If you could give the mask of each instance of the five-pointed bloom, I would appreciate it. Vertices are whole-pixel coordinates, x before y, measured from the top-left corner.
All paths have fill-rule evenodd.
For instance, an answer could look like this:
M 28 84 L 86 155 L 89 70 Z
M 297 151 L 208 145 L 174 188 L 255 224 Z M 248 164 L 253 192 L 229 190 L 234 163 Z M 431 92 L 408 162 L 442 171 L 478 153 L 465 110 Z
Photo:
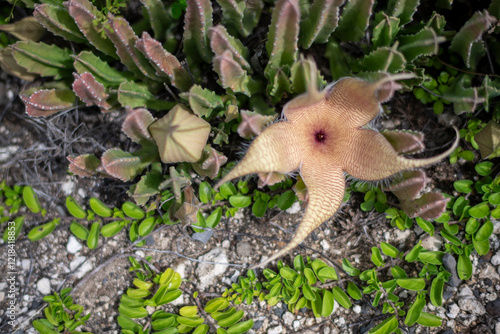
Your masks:
M 292 240 L 283 249 L 258 266 L 263 265 L 282 256 L 302 242 L 312 231 L 335 213 L 341 205 L 345 190 L 345 173 L 360 180 L 373 181 L 388 178 L 403 171 L 431 164 L 439 161 L 451 153 L 456 147 L 458 140 L 447 151 L 432 158 L 418 159 L 408 159 L 399 154 L 413 144 L 417 145 L 421 144 L 421 137 L 408 133 L 403 133 L 387 136 L 369 128 L 368 123 L 381 112 L 381 103 L 390 99 L 397 88 L 396 79 L 405 78 L 404 74 L 390 77 L 386 76 L 374 83 L 354 78 L 344 78 L 320 92 L 314 87 L 310 87 L 308 92 L 297 97 L 287 103 L 283 110 L 284 121 L 273 124 L 267 128 L 253 141 L 241 162 L 217 184 L 219 185 L 232 179 L 256 172 L 261 176 L 273 172 L 288 173 L 298 170 L 307 188 L 308 194 L 308 204 L 302 220 Z M 405 143 L 398 147 L 398 141 Z

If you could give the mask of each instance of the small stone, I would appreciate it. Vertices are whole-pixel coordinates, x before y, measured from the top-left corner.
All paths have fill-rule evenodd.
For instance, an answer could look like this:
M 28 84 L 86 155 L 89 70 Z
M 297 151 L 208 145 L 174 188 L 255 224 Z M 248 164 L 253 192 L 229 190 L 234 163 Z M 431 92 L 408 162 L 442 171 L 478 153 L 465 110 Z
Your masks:
M 10 160 L 11 156 L 15 154 L 19 148 L 18 146 L 8 146 L 6 147 L 0 147 L 0 162 L 4 162 Z
M 495 334 L 500 334 L 500 321 L 496 323 L 495 328 Z
M 457 292 L 457 288 L 449 285 L 445 285 L 443 296 L 444 299 L 447 300 L 451 299 L 456 292 Z
M 495 300 L 487 303 L 486 306 L 486 311 L 493 317 L 500 317 L 500 298 L 499 298 Z
M 213 236 L 214 232 L 213 230 L 206 230 L 206 231 L 194 233 L 193 234 L 191 237 L 193 239 L 201 242 L 204 244 L 206 244 L 210 239 Z
M 300 212 L 301 211 L 301 207 L 299 202 L 297 200 L 291 207 L 286 210 L 286 213 L 291 214 L 296 214 Z
M 70 263 L 70 270 L 73 271 L 80 265 L 87 260 L 85 256 L 77 256 L 79 257 L 75 257 Z
M 231 283 L 237 283 L 238 281 L 238 279 L 241 274 L 241 272 L 237 270 L 236 270 L 234 274 L 232 275 L 230 279 Z
M 295 319 L 295 316 L 290 312 L 285 312 L 285 313 L 282 318 L 286 326 L 292 326 L 293 323 Z
M 456 259 L 450 254 L 446 252 L 442 259 L 443 263 L 443 265 L 447 271 L 451 273 L 451 275 L 447 283 L 449 285 L 456 287 L 460 286 L 462 280 L 459 278 L 456 267 L 457 265 Z
M 252 253 L 252 248 L 249 242 L 244 241 L 238 243 L 236 249 L 237 254 L 241 257 L 249 257 Z
M 427 236 L 427 234 L 425 234 L 422 241 L 422 246 L 426 249 L 432 251 L 436 251 L 440 250 L 443 242 L 443 240 L 440 236 L 436 234 L 433 236 Z
M 224 240 L 222 243 L 222 247 L 226 249 L 228 249 L 230 246 L 230 241 L 228 240 Z
M 450 305 L 449 304 L 448 311 L 446 314 L 447 317 L 452 319 L 456 318 L 459 313 L 460 313 L 460 309 L 458 305 L 454 303 Z
M 345 325 L 346 321 L 344 317 L 339 317 L 336 319 L 339 326 L 341 327 Z
M 71 179 L 67 178 L 61 185 L 61 189 L 62 193 L 66 196 L 68 196 L 72 194 L 75 188 L 75 184 Z
M 1 291 L 0 292 L 0 302 L 3 302 L 5 299 L 5 292 Z
M 293 329 L 296 331 L 298 331 L 301 326 L 301 322 L 299 320 L 295 320 L 294 322 L 293 320 Z
M 353 307 L 353 310 L 356 314 L 360 314 L 362 310 L 361 306 L 360 305 L 356 305 Z
M 37 283 L 37 289 L 41 294 L 45 295 L 49 295 L 51 291 L 50 280 L 47 278 L 41 278 Z
M 323 239 L 324 240 L 321 240 L 320 244 L 322 247 L 324 251 L 328 251 L 330 249 L 330 245 L 327 240 Z
M 500 234 L 500 220 L 494 219 L 490 219 L 493 224 L 493 234 Z
M 467 296 L 462 298 L 457 302 L 462 310 L 467 311 L 475 315 L 482 315 L 487 312 L 486 311 L 485 307 L 476 299 L 473 297 Z
M 487 264 L 485 269 L 480 272 L 479 277 L 481 279 L 488 279 L 486 278 L 493 280 L 500 280 L 500 277 L 493 266 L 488 264 Z
M 469 286 L 465 285 L 464 285 L 459 294 L 459 296 L 474 296 L 473 292 L 472 291 Z
M 214 283 L 216 277 L 225 273 L 228 267 L 222 263 L 228 263 L 228 259 L 224 248 L 214 248 L 209 252 L 199 257 L 198 256 L 198 260 L 202 261 L 211 262 L 217 262 L 217 264 L 207 263 L 200 263 L 198 266 L 197 273 L 199 280 L 198 289 L 203 290 Z
M 68 242 L 66 247 L 67 251 L 71 254 L 75 254 L 82 249 L 82 246 L 78 241 L 73 235 L 70 235 L 68 239 Z
M 85 261 L 82 266 L 76 271 L 75 275 L 79 278 L 81 279 L 82 278 L 89 272 L 93 269 L 93 265 L 92 265 L 91 261 Z
M 490 261 L 492 265 L 496 266 L 500 265 L 500 251 L 498 252 L 493 256 L 492 257 Z
M 283 332 L 283 327 L 280 325 L 269 329 L 267 332 L 269 334 L 279 334 Z
M 395 235 L 393 239 L 395 244 L 396 243 L 402 242 L 408 239 L 411 233 L 411 230 L 409 229 L 402 231 L 398 229 L 396 229 L 394 233 L 394 234 Z
M 29 270 L 31 266 L 31 260 L 27 259 L 23 259 L 21 262 L 21 267 L 25 270 Z

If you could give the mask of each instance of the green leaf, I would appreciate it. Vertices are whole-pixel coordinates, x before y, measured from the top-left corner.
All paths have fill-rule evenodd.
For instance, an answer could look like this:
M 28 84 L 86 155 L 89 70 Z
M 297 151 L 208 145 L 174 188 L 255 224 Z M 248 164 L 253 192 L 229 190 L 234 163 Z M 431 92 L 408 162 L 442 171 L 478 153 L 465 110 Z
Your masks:
M 366 55 L 362 60 L 362 64 L 367 70 L 374 71 L 380 71 L 392 73 L 398 72 L 403 69 L 406 64 L 406 59 L 402 53 L 393 48 L 385 47 L 380 47 Z
M 218 325 L 222 327 L 229 327 L 233 325 L 239 321 L 244 315 L 244 311 L 242 310 L 240 310 L 225 318 L 218 321 Z
M 38 43 L 30 41 L 19 41 L 11 46 L 13 51 L 12 54 L 17 63 L 28 70 L 29 72 L 38 74 L 44 77 L 54 77 L 55 80 L 66 78 L 71 76 L 72 62 L 73 62 L 68 49 L 62 49 L 54 45 L 48 45 L 42 42 Z
M 212 53 L 209 44 L 208 32 L 213 24 L 212 13 L 213 11 L 211 2 L 207 0 L 194 0 L 189 2 L 186 10 L 184 22 L 184 30 L 183 41 L 184 51 L 191 69 L 196 68 L 199 63 L 203 62 L 211 63 L 212 59 Z
M 292 206 L 295 201 L 296 197 L 294 192 L 293 190 L 289 190 L 285 192 L 278 198 L 277 205 L 281 210 L 286 210 Z
M 284 267 L 280 269 L 280 275 L 285 279 L 291 281 L 295 280 L 298 274 L 296 271 L 288 267 Z
M 418 225 L 426 232 L 431 236 L 435 235 L 434 234 L 434 228 L 433 224 L 429 221 L 423 219 L 419 217 L 416 217 L 415 219 Z
M 208 182 L 205 181 L 201 183 L 199 187 L 199 198 L 201 202 L 207 204 L 212 198 L 212 192 L 213 192 L 212 188 Z
M 348 309 L 352 306 L 352 302 L 350 300 L 348 296 L 340 287 L 336 286 L 334 288 L 333 286 L 332 292 L 334 299 L 341 305 L 345 308 Z
M 395 266 L 391 268 L 391 272 L 394 278 L 398 279 L 401 278 L 406 278 L 407 276 L 406 272 L 400 267 L 399 266 Z
M 215 228 L 219 223 L 221 219 L 222 215 L 222 209 L 221 207 L 217 207 L 206 219 L 206 227 L 213 228 Z
M 352 299 L 359 300 L 362 298 L 362 294 L 360 290 L 356 284 L 350 281 L 349 280 L 347 288 L 347 292 Z
M 28 209 L 34 213 L 39 213 L 42 209 L 38 199 L 38 197 L 31 186 L 24 186 L 23 189 L 23 200 L 26 205 Z
M 481 241 L 477 240 L 473 235 L 472 242 L 473 240 L 473 245 L 475 249 L 480 256 L 486 255 L 489 252 L 490 248 L 490 244 L 488 239 L 482 240 Z
M 345 272 L 351 276 L 356 276 L 360 274 L 360 270 L 352 266 L 350 262 L 345 258 L 342 261 L 342 267 Z
M 442 324 L 442 319 L 439 317 L 435 315 L 425 312 L 421 312 L 420 316 L 417 321 L 417 323 L 423 326 L 430 327 L 440 327 Z
M 127 201 L 122 204 L 122 209 L 125 214 L 129 217 L 135 219 L 140 219 L 144 218 L 145 214 L 145 212 L 135 204 L 133 202 Z
M 326 266 L 318 270 L 317 275 L 318 277 L 322 282 L 328 280 L 338 280 L 338 277 L 336 272 L 334 268 L 332 267 Z
M 111 209 L 101 201 L 98 199 L 94 197 L 92 197 L 89 201 L 90 206 L 93 211 L 98 215 L 102 217 L 111 217 L 113 213 L 113 210 Z
M 253 327 L 254 323 L 253 319 L 249 319 L 249 320 L 236 324 L 227 329 L 227 334 L 235 334 L 244 333 L 251 329 Z
M 168 110 L 174 107 L 177 103 L 159 99 L 149 90 L 149 86 L 143 83 L 134 82 L 130 81 L 125 81 L 120 84 L 118 91 L 118 100 L 120 104 L 124 107 L 129 107 L 134 108 L 141 107 L 145 107 L 149 109 L 160 110 Z
M 60 219 L 55 219 L 51 221 L 33 228 L 28 234 L 28 238 L 32 241 L 40 240 L 48 235 L 54 230 L 58 223 Z
M 73 197 L 69 196 L 66 199 L 66 207 L 71 215 L 78 219 L 85 219 L 87 215 L 86 211 L 77 203 Z
M 222 196 L 226 199 L 230 198 L 229 197 L 237 194 L 237 192 L 236 188 L 233 183 L 229 182 L 222 184 L 219 191 Z
M 475 239 L 478 241 L 483 241 L 489 239 L 493 232 L 493 226 L 492 222 L 488 219 L 479 229 L 475 235 Z
M 490 212 L 489 205 L 488 207 L 488 202 L 483 202 L 481 203 L 476 205 L 470 208 L 469 211 L 468 211 L 471 216 L 477 219 L 485 218 Z
M 407 315 L 405 319 L 405 325 L 410 326 L 414 325 L 418 320 L 422 312 L 422 311 L 426 304 L 425 297 L 425 295 L 418 295 L 416 299 L 408 311 Z
M 87 240 L 89 232 L 89 231 L 87 228 L 80 224 L 76 222 L 72 222 L 72 223 L 70 226 L 70 231 L 78 238 L 82 240 Z
M 335 300 L 334 299 L 333 293 L 328 290 L 324 289 L 323 292 L 322 304 L 321 311 L 321 316 L 323 317 L 327 317 L 331 315 L 333 311 L 334 307 Z
M 445 253 L 444 252 L 436 251 L 426 251 L 424 252 L 420 252 L 418 256 L 418 259 L 423 262 L 432 264 L 437 265 L 441 265 L 443 264 L 442 259 Z
M 406 60 L 410 62 L 421 56 L 428 56 L 432 55 L 437 54 L 439 48 L 439 43 L 445 42 L 445 38 L 437 35 L 433 29 L 429 27 L 424 27 L 417 33 L 413 35 L 406 35 L 399 38 L 400 45 L 399 50 L 405 56 Z
M 234 195 L 229 197 L 229 203 L 234 207 L 239 208 L 243 208 L 249 206 L 251 203 L 251 198 L 250 196 L 240 195 Z
M 32 324 L 33 326 L 39 333 L 44 334 L 58 334 L 61 332 L 52 329 L 46 324 L 40 320 L 34 320 Z
M 87 245 L 90 249 L 94 249 L 97 245 L 99 240 L 99 235 L 101 227 L 101 225 L 99 221 L 95 221 L 97 222 L 92 223 L 87 241 Z
M 497 206 L 500 205 L 500 192 L 496 193 L 494 193 L 489 196 L 488 198 L 488 202 L 493 205 Z
M 33 15 L 41 25 L 54 34 L 62 37 L 66 40 L 78 43 L 86 43 L 87 41 L 78 28 L 73 19 L 65 8 L 47 3 L 43 3 L 35 7 Z
M 399 252 L 397 248 L 387 243 L 383 242 L 380 244 L 382 251 L 384 254 L 393 258 L 397 258 L 399 256 Z
M 117 221 L 106 224 L 102 227 L 101 232 L 100 230 L 102 236 L 107 237 L 111 237 L 115 235 L 123 229 L 124 225 L 124 223 Z
M 143 307 L 132 308 L 124 305 L 125 304 L 120 304 L 118 310 L 120 314 L 128 317 L 129 318 L 134 319 L 147 317 L 149 314 L 147 310 Z
M 300 42 L 304 49 L 308 49 L 313 43 L 326 43 L 330 36 L 337 26 L 338 22 L 339 8 L 341 2 L 336 0 L 317 0 L 312 3 L 309 11 L 309 15 L 305 19 L 301 21 L 300 36 Z
M 368 27 L 370 18 L 372 13 L 372 8 L 374 4 L 375 0 L 352 0 L 347 3 L 343 9 L 337 29 L 335 31 L 334 35 L 344 42 L 359 42 L 365 35 L 365 31 Z
M 458 259 L 457 266 L 457 271 L 459 278 L 463 280 L 467 280 L 471 277 L 473 269 L 471 260 L 470 259 L 468 255 L 464 254 L 460 254 Z
M 463 58 L 465 65 L 469 68 L 475 68 L 479 60 L 484 56 L 485 52 L 484 42 L 482 40 L 482 34 L 489 30 L 492 24 L 495 23 L 496 19 L 488 14 L 486 10 L 482 12 L 477 12 L 463 25 L 458 33 L 454 36 L 449 49 L 458 53 Z
M 22 229 L 24 222 L 24 216 L 19 216 L 21 217 L 17 217 L 12 221 L 7 222 L 8 227 L 6 227 L 4 231 L 3 238 L 4 242 L 11 242 L 17 239 Z
M 372 247 L 371 250 L 372 251 L 371 258 L 372 262 L 378 267 L 385 265 L 380 252 L 380 249 L 376 247 Z
M 74 67 L 80 75 L 87 72 L 93 75 L 97 81 L 101 83 L 106 87 L 118 87 L 123 82 L 132 79 L 132 73 L 125 71 L 120 71 L 110 66 L 108 63 L 92 53 L 88 51 L 83 51 L 74 58 Z
M 468 193 L 472 192 L 472 189 L 473 181 L 469 180 L 458 180 L 460 181 L 455 181 L 453 185 L 456 191 L 463 193 Z
M 263 200 L 262 198 L 258 198 L 254 203 L 252 207 L 252 213 L 257 217 L 263 217 L 267 210 L 267 201 Z
M 380 323 L 376 326 L 371 329 L 368 333 L 371 334 L 388 334 L 394 332 L 398 327 L 398 321 L 394 315 L 393 315 Z
M 443 301 L 444 281 L 444 279 L 440 274 L 433 279 L 431 286 L 430 293 L 430 299 L 432 304 L 437 307 L 442 305 Z
M 316 299 L 316 297 L 310 286 L 306 283 L 304 283 L 302 287 L 302 292 L 305 298 L 309 301 L 315 301 Z
M 468 205 L 469 201 L 464 198 L 466 197 L 463 196 L 459 196 L 455 201 L 453 205 L 453 213 L 455 216 L 459 216 L 462 215 L 464 208 Z
M 474 233 L 478 230 L 480 222 L 471 216 L 467 222 L 465 230 L 467 234 L 472 234 Z
M 154 229 L 156 225 L 156 218 L 152 216 L 145 219 L 140 223 L 138 230 L 139 235 L 141 236 L 145 236 L 150 234 Z
M 488 161 L 483 161 L 485 162 L 481 162 L 475 165 L 475 169 L 478 174 L 482 176 L 487 176 L 491 174 L 492 170 L 492 168 L 494 165 L 492 162 Z
M 413 291 L 419 291 L 425 288 L 425 282 L 424 278 L 400 278 L 402 279 L 397 279 L 396 282 L 399 286 L 405 289 Z
M 392 16 L 400 18 L 400 26 L 403 26 L 409 23 L 413 20 L 413 15 L 415 14 L 420 3 L 420 0 L 405 0 L 401 1 L 390 1 L 389 4 L 388 9 Z

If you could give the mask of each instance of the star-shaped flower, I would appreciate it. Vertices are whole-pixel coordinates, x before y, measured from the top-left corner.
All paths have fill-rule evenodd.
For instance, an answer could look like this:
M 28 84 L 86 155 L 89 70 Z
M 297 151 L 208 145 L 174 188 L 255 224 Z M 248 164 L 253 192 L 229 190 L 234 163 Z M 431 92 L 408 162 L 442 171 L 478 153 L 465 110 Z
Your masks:
M 369 128 L 368 123 L 381 112 L 381 103 L 390 99 L 398 86 L 394 80 L 409 78 L 407 74 L 387 76 L 374 83 L 354 78 L 344 78 L 329 86 L 320 92 L 314 87 L 309 87 L 308 92 L 297 97 L 287 103 L 283 110 L 284 121 L 273 124 L 267 128 L 253 141 L 241 162 L 219 182 L 216 187 L 232 179 L 254 173 L 261 175 L 274 172 L 289 173 L 298 170 L 307 187 L 308 195 L 308 204 L 302 220 L 292 240 L 281 250 L 258 266 L 262 266 L 284 255 L 297 246 L 316 228 L 335 214 L 342 202 L 345 190 L 345 173 L 360 180 L 373 181 L 387 178 L 406 170 L 412 169 L 435 163 L 447 156 L 456 148 L 459 139 L 446 151 L 432 158 L 418 159 L 408 159 L 399 154 L 421 146 L 421 137 L 412 133 L 392 132 L 386 136 Z

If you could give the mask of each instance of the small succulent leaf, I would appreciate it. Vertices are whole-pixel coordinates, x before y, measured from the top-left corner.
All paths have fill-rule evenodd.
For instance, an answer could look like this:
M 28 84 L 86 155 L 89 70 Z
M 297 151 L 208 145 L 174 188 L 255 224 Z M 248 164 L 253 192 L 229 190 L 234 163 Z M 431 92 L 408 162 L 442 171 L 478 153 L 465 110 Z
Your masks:
M 86 155 L 72 156 L 68 156 L 67 159 L 70 163 L 69 167 L 69 171 L 74 174 L 79 176 L 88 177 L 99 175 L 98 168 L 101 164 L 100 160 L 96 156 L 92 154 L 84 154 Z
M 415 217 L 421 217 L 422 219 L 429 220 L 438 218 L 446 210 L 446 206 L 448 199 L 444 197 L 441 193 L 432 192 L 428 193 L 424 193 L 421 197 L 414 200 L 401 200 L 401 206 L 407 215 L 412 218 Z
M 307 91 L 311 92 L 312 91 L 322 90 L 326 86 L 326 82 L 317 68 L 315 61 L 311 58 L 305 59 L 302 55 L 299 60 L 295 62 L 291 68 L 291 80 L 293 91 L 298 94 L 303 93 Z
M 438 316 L 425 312 L 421 312 L 420 316 L 417 321 L 417 323 L 423 326 L 430 327 L 440 327 L 442 324 L 442 319 Z
M 96 221 L 97 222 L 92 223 L 87 240 L 87 246 L 91 249 L 95 249 L 97 245 L 99 240 L 99 236 L 101 228 L 101 226 L 100 222 Z
M 431 27 L 440 36 L 443 32 L 444 28 L 446 24 L 446 21 L 443 15 L 439 14 L 440 13 L 433 12 L 433 13 L 426 25 L 427 27 Z
M 46 117 L 60 111 L 71 109 L 75 104 L 76 97 L 73 91 L 68 89 L 63 90 L 55 89 L 41 89 L 28 96 L 21 93 L 20 96 L 26 107 L 26 113 L 32 117 Z
M 376 326 L 371 329 L 368 333 L 371 334 L 386 334 L 393 333 L 398 327 L 398 321 L 395 315 L 394 315 L 390 317 L 381 322 Z
M 122 125 L 122 130 L 127 136 L 131 140 L 136 143 L 150 143 L 154 140 L 149 132 L 148 127 L 156 120 L 148 110 L 144 108 L 138 108 L 134 109 L 130 108 L 126 108 L 127 115 Z
M 475 240 L 479 241 L 483 241 L 488 240 L 491 235 L 492 235 L 494 227 L 493 228 L 493 223 L 488 219 L 479 229 L 475 235 Z
M 104 152 L 103 156 L 101 158 L 102 166 L 108 175 L 121 180 L 125 182 L 133 179 L 143 171 L 155 158 L 155 154 L 147 152 L 146 150 L 142 149 L 134 153 L 126 152 L 114 147 Z
M 339 79 L 350 75 L 350 68 L 347 61 L 347 55 L 340 46 L 340 44 L 332 38 L 328 43 L 326 49 L 325 55 L 329 60 L 330 67 L 330 71 L 334 80 L 338 80 Z
M 262 11 L 264 7 L 264 0 L 248 0 L 244 1 L 246 5 L 244 10 L 243 23 L 243 31 L 242 36 L 248 36 L 254 28 L 258 25 Z
M 500 124 L 496 123 L 495 121 L 491 120 L 481 131 L 474 136 L 474 139 L 478 145 L 481 153 L 481 157 L 484 159 L 488 157 L 500 147 Z
M 203 88 L 198 85 L 193 85 L 190 89 L 188 93 L 182 93 L 180 96 L 189 102 L 189 105 L 195 114 L 201 117 L 209 117 L 214 109 L 224 106 L 223 101 L 221 97 L 217 95 L 213 91 Z
M 426 297 L 422 295 L 418 295 L 416 299 L 413 303 L 408 311 L 408 312 L 405 319 L 405 325 L 410 326 L 414 325 L 417 321 L 420 316 L 421 313 L 426 304 L 425 298 Z
M 367 69 L 371 71 L 378 71 L 394 73 L 398 72 L 404 69 L 406 64 L 406 60 L 403 54 L 394 48 L 384 47 L 379 47 L 366 56 L 362 59 L 362 65 Z
M 326 43 L 330 36 L 337 26 L 339 13 L 339 7 L 345 0 L 315 0 L 311 6 L 307 18 L 301 21 L 300 37 L 300 41 L 303 48 L 307 49 L 314 43 Z
M 31 73 L 35 73 L 45 77 L 53 76 L 55 80 L 57 80 L 71 76 L 72 62 L 69 49 L 62 49 L 54 45 L 48 45 L 42 42 L 38 43 L 30 41 L 20 41 L 10 46 L 12 49 L 12 55 L 18 64 L 23 67 Z
M 331 315 L 334 309 L 335 301 L 333 294 L 333 293 L 328 290 L 324 289 L 326 290 L 323 290 L 323 297 L 321 311 L 321 316 L 323 317 L 327 317 Z
M 156 75 L 160 77 L 168 77 L 172 85 L 179 89 L 181 91 L 188 91 L 192 84 L 192 82 L 187 71 L 182 66 L 176 57 L 164 49 L 161 43 L 151 37 L 147 32 L 143 32 L 142 37 L 137 41 L 135 45 L 149 61 L 152 66 L 156 69 Z
M 424 278 L 401 278 L 396 280 L 397 285 L 405 289 L 413 291 L 419 291 L 425 288 L 425 283 L 426 285 Z
M 225 332 L 228 334 L 234 334 L 245 333 L 251 329 L 254 325 L 254 323 L 253 319 L 250 319 L 243 322 L 238 323 L 228 328 Z M 216 329 L 219 330 L 219 329 L 220 328 Z M 218 334 L 220 333 L 218 332 L 217 332 Z
M 149 20 L 154 33 L 155 38 L 159 40 L 163 38 L 168 27 L 169 21 L 166 19 L 171 17 L 170 16 L 161 0 L 140 0 L 146 10 L 148 14 Z
M 134 200 L 138 205 L 145 205 L 149 198 L 155 195 L 159 192 L 159 186 L 163 179 L 162 173 L 154 170 L 143 175 L 138 183 L 129 189 L 128 193 Z
M 479 60 L 485 53 L 484 45 L 481 39 L 484 32 L 488 31 L 492 24 L 496 22 L 496 18 L 492 16 L 486 11 L 481 12 L 477 12 L 471 17 L 454 37 L 451 43 L 450 48 L 451 50 L 456 52 L 463 58 L 465 65 L 469 68 L 475 68 Z
M 209 29 L 208 34 L 210 41 L 210 46 L 212 50 L 216 56 L 221 56 L 228 51 L 232 54 L 232 58 L 240 64 L 242 68 L 251 74 L 252 70 L 248 60 L 249 56 L 248 48 L 244 46 L 240 40 L 235 38 L 228 33 L 225 27 L 221 25 L 218 25 Z
M 269 28 L 268 39 L 266 45 L 266 49 L 269 56 L 269 61 L 265 71 L 268 73 L 271 68 L 280 68 L 283 66 L 291 66 L 297 60 L 299 27 L 300 19 L 300 12 L 298 0 L 278 0 L 273 10 L 271 24 Z
M 470 208 L 469 211 L 470 216 L 471 216 L 477 219 L 481 219 L 486 217 L 490 212 L 488 202 L 482 202 Z
M 87 228 L 80 224 L 76 222 L 72 222 L 72 223 L 70 226 L 70 231 L 78 238 L 84 241 L 86 241 L 88 237 L 89 231 Z
M 392 16 L 400 18 L 400 26 L 403 26 L 413 21 L 413 16 L 417 10 L 417 8 L 420 4 L 420 0 L 395 0 L 389 2 L 388 9 Z
M 210 124 L 197 116 L 190 113 L 187 108 L 182 105 L 176 105 L 167 115 L 150 125 L 149 130 L 155 141 L 159 149 L 161 159 L 163 163 L 186 162 L 197 162 L 201 157 L 209 136 L 211 128 Z
M 479 104 L 484 103 L 484 108 L 489 111 L 489 100 L 500 95 L 500 84 L 495 81 L 491 81 L 488 76 L 485 76 L 480 87 L 471 86 L 472 76 L 467 74 L 460 74 L 443 94 L 443 96 L 446 100 L 454 102 L 454 110 L 456 114 L 460 114 L 464 112 L 474 112 Z
M 9 33 L 18 39 L 22 41 L 31 41 L 36 42 L 40 40 L 46 32 L 43 26 L 39 23 L 35 17 L 31 16 L 28 16 L 10 24 L 4 24 L 0 25 L 0 31 L 3 31 Z
M 202 61 L 209 63 L 212 61 L 212 53 L 209 46 L 208 31 L 213 25 L 212 13 L 213 11 L 211 3 L 209 0 L 187 0 L 187 6 L 184 21 L 184 34 L 183 38 L 184 52 L 191 67 L 194 67 Z
M 143 54 L 135 46 L 138 39 L 129 23 L 123 18 L 116 17 L 109 15 L 107 23 L 104 28 L 107 35 L 114 45 L 117 53 L 121 61 L 130 71 L 148 78 L 156 80 L 161 80 L 155 75 L 155 70 Z
M 380 250 L 378 247 L 372 247 L 371 250 L 371 259 L 374 264 L 378 267 L 385 265 L 381 255 Z
M 398 40 L 400 43 L 398 50 L 403 54 L 408 62 L 410 62 L 421 56 L 428 56 L 432 55 L 437 54 L 439 48 L 439 44 L 445 41 L 445 38 L 437 35 L 433 29 L 429 27 L 424 27 L 417 33 L 413 35 L 400 36 Z
M 340 40 L 344 42 L 348 41 L 357 42 L 361 40 L 365 35 L 365 31 L 368 27 L 373 8 L 375 1 L 373 0 L 350 0 L 344 7 L 340 18 L 339 23 L 334 35 Z
M 81 32 L 66 8 L 61 7 L 47 3 L 35 5 L 33 15 L 42 26 L 54 34 L 60 36 L 69 41 L 80 43 L 86 43 L 87 41 Z
M 240 114 L 242 119 L 237 129 L 237 133 L 243 138 L 250 139 L 258 135 L 268 126 L 276 119 L 276 116 L 266 116 L 259 114 L 255 112 L 250 112 L 243 109 Z
M 396 197 L 401 200 L 412 200 L 417 198 L 421 191 L 422 191 L 429 180 L 426 176 L 424 172 L 420 170 L 415 170 L 417 171 L 404 172 L 400 178 L 395 178 L 391 183 L 387 190 L 393 192 Z
M 74 19 L 79 29 L 90 43 L 97 49 L 105 54 L 114 58 L 118 58 L 116 54 L 116 50 L 111 40 L 102 34 L 104 28 L 99 19 L 104 15 L 88 0 L 68 0 L 64 5 L 73 19 Z
M 12 54 L 13 51 L 12 48 L 7 47 L 0 49 L 0 68 L 6 73 L 19 78 L 23 80 L 30 81 L 36 80 L 34 79 L 39 77 L 35 74 L 29 72 L 26 68 L 19 65 L 18 64 Z
M 250 33 L 244 29 L 243 25 L 244 11 L 246 6 L 245 1 L 237 0 L 217 0 L 217 3 L 221 6 L 223 13 L 223 17 L 222 21 L 225 26 L 237 31 L 240 35 L 246 36 Z
M 375 15 L 375 22 L 378 22 L 373 29 L 373 33 L 372 42 L 374 48 L 383 46 L 388 47 L 392 45 L 395 38 L 400 29 L 400 19 L 393 16 L 388 16 L 385 12 L 380 12 Z
M 79 219 L 83 219 L 87 217 L 87 213 L 86 212 L 76 201 L 73 197 L 69 196 L 66 199 L 66 207 L 71 215 L 76 218 Z
M 216 178 L 219 173 L 220 167 L 226 163 L 228 159 L 224 154 L 207 145 L 204 150 L 202 157 L 199 162 L 192 164 L 193 168 L 200 176 L 204 177 L 208 177 L 212 179 Z
M 91 106 L 96 105 L 105 110 L 108 110 L 112 108 L 112 105 L 107 102 L 109 96 L 106 92 L 104 85 L 97 81 L 95 77 L 90 73 L 86 72 L 82 74 L 73 73 L 75 80 L 72 85 L 72 88 L 75 93 L 87 106 Z
M 444 285 L 445 281 L 443 277 L 441 276 L 436 276 L 433 280 L 431 285 L 430 294 L 430 300 L 433 305 L 437 307 L 442 306 L 443 301 L 443 297 Z
M 23 200 L 26 205 L 31 212 L 35 213 L 39 213 L 42 209 L 38 197 L 31 186 L 24 186 L 22 194 Z
M 356 284 L 350 281 L 348 283 L 347 292 L 351 298 L 356 299 L 354 300 L 359 300 L 362 298 L 362 294 L 360 290 Z
M 352 305 L 352 303 L 348 296 L 340 287 L 336 286 L 334 288 L 333 286 L 332 292 L 334 299 L 342 306 L 347 309 L 349 309 Z
M 352 266 L 352 265 L 345 257 L 342 262 L 342 267 L 345 272 L 349 275 L 352 276 L 356 276 L 360 274 L 360 270 Z
M 45 237 L 51 233 L 55 228 L 57 225 L 57 221 L 54 220 L 47 223 L 32 228 L 28 234 L 28 238 L 32 241 L 36 241 L 41 239 Z
M 292 86 L 290 81 L 286 72 L 281 69 L 273 69 L 268 71 L 267 76 L 269 83 L 267 87 L 267 91 L 270 96 L 274 97 L 272 101 L 276 103 L 279 102 L 285 93 L 292 93 Z
M 108 238 L 112 237 L 121 231 L 124 227 L 125 226 L 123 222 L 118 221 L 114 221 L 103 226 L 100 232 L 102 236 Z
M 407 131 L 402 130 L 398 131 L 383 131 L 382 134 L 389 142 L 394 149 L 400 154 L 411 154 L 418 153 L 424 150 L 425 147 L 423 142 L 424 140 L 424 136 L 421 132 L 413 131 Z
M 133 77 L 130 72 L 122 71 L 118 71 L 100 58 L 89 51 L 83 51 L 74 58 L 74 62 L 73 66 L 80 75 L 87 72 L 92 74 L 96 79 L 106 87 L 117 87 L 124 81 L 132 79 Z
M 235 60 L 232 53 L 228 50 L 221 55 L 217 55 L 214 59 L 213 64 L 214 71 L 218 73 L 220 84 L 223 88 L 229 89 L 233 92 L 242 93 L 250 97 L 254 93 L 260 88 L 241 66 L 239 62 Z
M 142 83 L 138 83 L 130 81 L 126 81 L 119 85 L 118 92 L 118 100 L 121 105 L 125 107 L 135 108 L 140 107 L 144 107 L 156 110 L 167 110 L 173 107 L 176 104 L 173 102 L 161 100 L 154 96 L 149 89 L 149 85 Z

